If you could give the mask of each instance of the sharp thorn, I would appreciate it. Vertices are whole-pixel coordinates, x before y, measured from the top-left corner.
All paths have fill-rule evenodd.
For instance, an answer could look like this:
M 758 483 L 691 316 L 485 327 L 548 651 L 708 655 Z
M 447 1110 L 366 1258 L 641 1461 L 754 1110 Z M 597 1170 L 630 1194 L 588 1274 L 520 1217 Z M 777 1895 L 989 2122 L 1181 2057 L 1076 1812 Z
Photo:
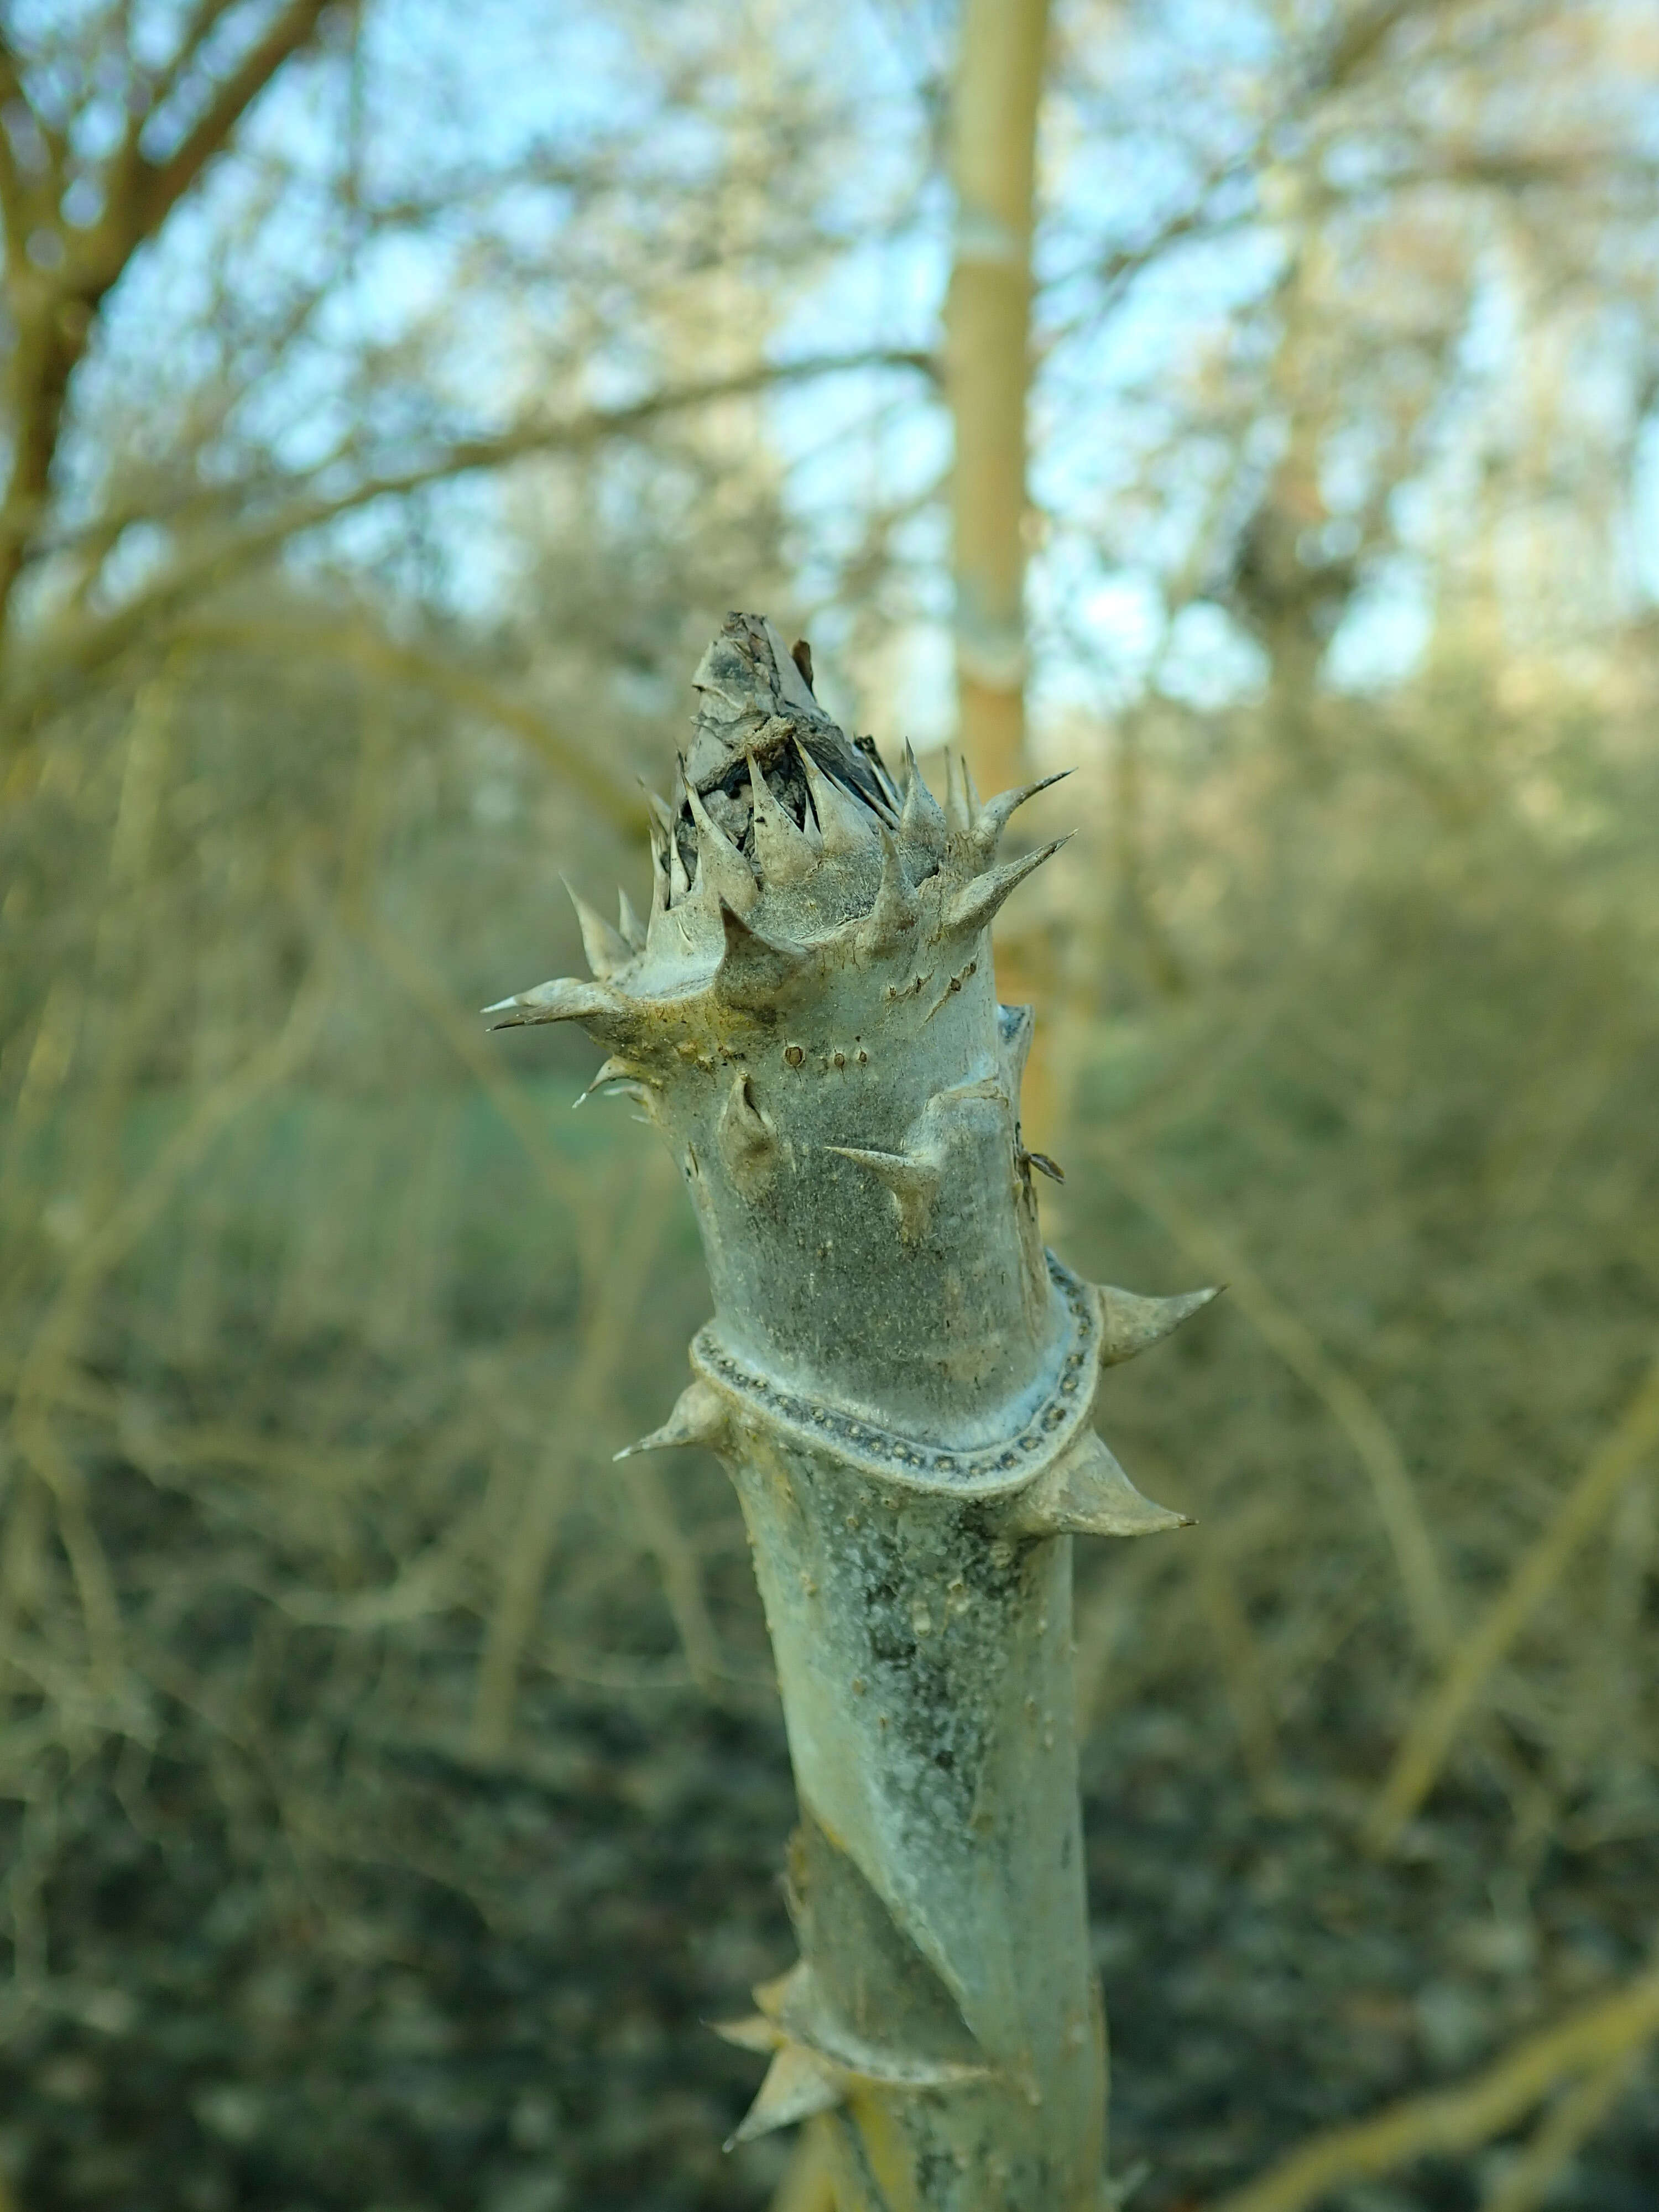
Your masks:
M 719 907 L 726 947 L 714 979 L 714 989 L 730 1003 L 746 1007 L 762 1007 L 788 994 L 811 965 L 814 956 L 807 948 L 769 939 L 750 927 L 744 919 L 722 900 Z
M 1221 1286 L 1212 1286 L 1190 1293 L 1163 1297 L 1145 1297 L 1108 1285 L 1093 1285 L 1102 1329 L 1100 1363 L 1103 1367 L 1118 1364 L 1158 1343 L 1219 1296 Z
M 865 850 L 870 843 L 877 817 L 865 804 L 849 795 L 834 778 L 821 769 L 797 730 L 794 739 L 797 753 L 801 759 L 825 854 L 840 854 Z
M 758 2013 L 741 2019 L 710 2023 L 714 2032 L 727 2043 L 739 2048 L 766 2054 L 775 2051 L 787 2039 L 784 2033 L 775 2023 Z
M 691 880 L 681 847 L 679 828 L 682 815 L 686 811 L 687 789 L 684 755 L 678 755 L 670 805 L 670 818 L 667 836 L 669 863 L 669 904 L 675 907 L 690 896 Z
M 691 1445 L 715 1446 L 726 1431 L 726 1416 L 723 1401 L 710 1385 L 700 1378 L 693 1381 L 682 1393 L 667 1421 L 661 1427 L 612 1455 L 615 1462 L 651 1450 Z
M 1066 769 L 996 795 L 977 811 L 972 826 L 971 837 L 981 866 L 990 860 L 994 855 L 1002 832 L 1014 812 L 1032 798 L 1073 773 Z
M 773 887 L 787 887 L 804 879 L 817 865 L 817 854 L 787 810 L 771 792 L 753 753 L 748 758 L 753 808 L 753 831 L 757 860 L 763 884 Z
M 625 890 L 618 888 L 619 934 L 636 954 L 645 949 L 647 939 L 647 930 L 637 914 Z
M 920 910 L 918 899 L 907 875 L 897 845 L 884 823 L 876 825 L 882 854 L 882 872 L 876 895 L 868 913 L 857 927 L 857 943 L 862 950 L 872 952 L 885 950 L 903 940 L 915 928 Z
M 1190 1518 L 1145 1498 L 1136 1488 L 1103 1440 L 1091 1429 L 1019 1496 L 1007 1523 L 1011 1534 L 1035 1536 L 1074 1534 L 1134 1536 L 1160 1533 L 1191 1524 Z
M 761 891 L 752 866 L 708 812 L 701 797 L 694 788 L 688 791 L 688 800 L 697 834 L 699 886 L 711 901 L 716 896 L 739 913 L 748 913 L 757 903 Z
M 560 977 L 484 1008 L 485 1017 L 501 1017 L 491 1024 L 499 1029 L 574 1019 L 601 1042 L 625 1045 L 639 1029 L 639 1007 L 603 984 Z
M 642 1093 L 645 1086 L 641 1079 L 642 1071 L 624 1055 L 613 1055 L 606 1060 L 582 1091 L 573 1102 L 573 1110 L 602 1089 L 615 1084 L 626 1084 L 631 1091 Z
M 845 2090 L 812 2051 L 793 2041 L 785 2041 L 775 2051 L 762 2086 L 746 2115 L 726 2143 L 728 2148 L 834 2108 L 844 2100 Z
M 961 757 L 962 795 L 967 818 L 967 826 L 971 827 L 983 810 L 967 753 L 963 752 Z
M 900 842 L 935 861 L 944 849 L 947 831 L 946 818 L 922 776 L 912 745 L 907 738 L 904 748 L 905 786 L 899 829 Z
M 776 1166 L 778 1149 L 775 1125 L 755 1101 L 751 1073 L 744 1068 L 737 1073 L 716 1126 L 716 1140 L 734 1184 L 753 1197 L 771 1178 Z
M 947 748 L 945 757 L 946 786 L 944 811 L 947 830 L 953 834 L 965 832 L 970 828 L 972 819 L 961 788 L 960 756 Z
M 926 1233 L 943 1177 L 940 1162 L 924 1154 L 900 1153 L 831 1145 L 829 1151 L 862 1167 L 884 1183 L 892 1196 L 899 1221 L 902 1242 L 911 1244 Z
M 603 981 L 630 963 L 634 951 L 625 939 L 579 894 L 567 878 L 561 876 L 577 916 L 586 956 L 594 976 Z
M 1069 833 L 1031 854 L 976 875 L 946 902 L 942 918 L 943 929 L 947 933 L 985 927 L 1015 889 L 1069 842 Z
M 652 915 L 665 911 L 670 901 L 671 884 L 668 854 L 672 839 L 671 817 L 665 801 L 641 781 L 648 808 L 647 829 L 653 860 L 653 878 Z

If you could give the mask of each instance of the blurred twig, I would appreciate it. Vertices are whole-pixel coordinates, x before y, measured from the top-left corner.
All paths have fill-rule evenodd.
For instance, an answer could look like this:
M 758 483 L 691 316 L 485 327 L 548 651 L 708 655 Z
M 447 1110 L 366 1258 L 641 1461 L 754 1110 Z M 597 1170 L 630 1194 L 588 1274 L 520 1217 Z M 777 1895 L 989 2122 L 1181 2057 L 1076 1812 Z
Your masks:
M 1135 1545 L 1116 1547 L 1118 1553 L 1098 1586 L 1079 1592 L 1076 1602 L 1073 1668 L 1079 1736 L 1084 1739 L 1124 1697 L 1125 1686 L 1114 1671 L 1114 1662 L 1127 1645 L 1144 1609 L 1148 1592 L 1179 1571 L 1176 1546 Z
M 1612 1433 L 1595 1453 L 1551 1522 L 1516 1565 L 1501 1595 L 1457 1650 L 1443 1677 L 1421 1702 L 1406 1733 L 1368 1826 L 1368 1839 L 1376 1850 L 1387 1850 L 1432 1787 L 1460 1728 L 1494 1669 L 1562 1575 L 1573 1555 L 1613 1505 L 1623 1487 L 1659 1437 L 1659 1357 Z
M 383 500 L 404 497 L 459 477 L 500 468 L 528 456 L 559 452 L 579 453 L 638 431 L 666 416 L 779 387 L 890 368 L 933 376 L 937 367 L 932 356 L 912 349 L 878 348 L 787 362 L 761 361 L 732 374 L 668 387 L 619 407 L 592 410 L 564 421 L 527 421 L 491 436 L 458 440 L 410 468 L 368 475 L 345 491 L 326 492 L 304 488 L 304 479 L 288 483 L 275 507 L 189 546 L 155 580 L 112 611 L 62 617 L 46 632 L 12 673 L 3 701 L 14 734 L 69 685 L 107 665 L 140 638 L 152 634 L 197 598 L 258 566 L 292 541 Z
M 1200 1605 L 1215 1645 L 1222 1688 L 1236 1727 L 1251 1786 L 1262 1807 L 1273 1811 L 1284 1811 L 1288 1797 L 1276 1715 L 1259 1644 L 1243 1601 L 1231 1568 L 1225 1526 L 1210 1525 L 1199 1529 L 1191 1560 Z
M 630 1165 L 629 1179 L 635 1185 L 633 1205 L 624 1225 L 611 1224 L 610 1251 L 575 1356 L 557 1430 L 548 1436 L 541 1461 L 532 1474 L 503 1563 L 498 1599 L 490 1619 L 480 1667 L 472 1722 L 472 1748 L 480 1758 L 499 1758 L 507 1748 L 519 1672 L 542 1595 L 548 1561 L 574 1470 L 629 1347 L 629 1333 L 659 1243 L 668 1212 L 656 1173 Z
M 696 1555 L 679 1527 L 670 1494 L 659 1469 L 633 1459 L 619 1470 L 642 1537 L 658 1566 L 665 1600 L 694 1683 L 708 1694 L 718 1692 L 725 1671 L 714 1628 L 708 1610 Z
M 464 1015 L 442 982 L 411 947 L 376 921 L 364 924 L 363 935 L 373 951 L 428 1018 L 434 1029 L 471 1073 L 520 1142 L 550 1194 L 578 1213 L 590 1194 L 582 1176 L 551 1146 L 536 1110 L 521 1089 L 487 1050 L 476 1018 Z
M 1559 2099 L 1518 2160 L 1482 2203 L 1480 2212 L 1534 2212 L 1548 2199 L 1564 2167 L 1591 2135 L 1601 2127 L 1631 2081 L 1641 2061 L 1642 2046 L 1634 2044 L 1587 2075 Z
M 1391 1430 L 1369 1395 L 1336 1364 L 1311 1328 L 1281 1302 L 1225 1235 L 1194 1212 L 1107 1129 L 1095 1127 L 1087 1133 L 1086 1144 L 1101 1156 L 1122 1188 L 1215 1279 L 1225 1283 L 1230 1297 L 1273 1351 L 1322 1402 L 1346 1436 L 1365 1472 L 1393 1551 L 1417 1640 L 1430 1657 L 1440 1657 L 1450 1646 L 1452 1614 L 1445 1583 L 1413 1480 Z
M 293 997 L 287 1021 L 275 1037 L 204 1094 L 185 1123 L 74 1252 L 58 1291 L 17 1369 L 10 1430 L 16 1445 L 52 1498 L 85 1620 L 94 1677 L 106 1695 L 114 1692 L 120 1675 L 120 1624 L 113 1581 L 85 1502 L 85 1476 L 58 1441 L 53 1418 L 58 1394 L 71 1379 L 75 1352 L 98 1288 L 152 1226 L 181 1182 L 231 1121 L 294 1070 L 311 1047 L 324 1010 L 325 985 L 315 968 Z
M 626 832 L 642 832 L 648 816 L 637 788 L 615 779 L 591 747 L 570 740 L 542 714 L 489 677 L 419 647 L 395 638 L 364 618 L 331 628 L 281 623 L 202 617 L 190 619 L 179 633 L 192 644 L 294 656 L 332 653 L 369 675 L 392 678 L 487 720 L 518 737 L 610 821 Z
M 1388 2173 L 1425 2155 L 1468 2154 L 1512 2124 L 1562 2081 L 1589 2070 L 1595 2080 L 1659 2034 L 1659 1970 L 1650 1970 L 1619 1991 L 1516 2045 L 1482 2073 L 1459 2087 L 1402 2100 L 1370 2120 L 1334 2129 L 1300 2146 L 1263 2177 L 1215 2203 L 1210 2212 L 1304 2212 L 1346 2183 Z

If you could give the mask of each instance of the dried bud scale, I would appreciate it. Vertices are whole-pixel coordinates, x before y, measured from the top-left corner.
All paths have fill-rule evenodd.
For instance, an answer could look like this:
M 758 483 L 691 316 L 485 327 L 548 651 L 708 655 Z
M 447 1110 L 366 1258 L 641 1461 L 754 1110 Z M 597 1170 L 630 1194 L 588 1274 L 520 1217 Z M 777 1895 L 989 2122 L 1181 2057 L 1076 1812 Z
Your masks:
M 1043 1250 L 1018 1106 L 1030 1013 L 996 1005 L 988 926 L 1002 900 L 1058 847 L 1000 863 L 998 841 L 1023 792 L 981 802 L 963 763 L 940 807 L 909 754 L 894 780 L 870 740 L 850 741 L 812 695 L 810 656 L 755 616 L 732 615 L 696 672 L 700 711 L 670 806 L 653 802 L 653 898 L 642 931 L 624 899 L 619 929 L 575 902 L 594 981 L 547 983 L 488 1011 L 502 1024 L 576 1019 L 611 1053 L 595 1083 L 625 1079 L 678 1159 L 700 1226 L 716 1310 L 691 1347 L 696 1377 L 664 1427 L 632 1449 L 702 1442 L 720 1453 L 739 1489 L 773 1640 L 803 1816 L 791 1873 L 802 1961 L 733 2033 L 773 2061 L 740 2136 L 829 2112 L 842 2211 L 1095 2212 L 1103 2184 L 1103 2031 L 1089 1961 L 1070 1682 L 1071 1532 L 1149 1534 L 1180 1519 L 1139 1497 L 1091 1426 L 1099 1373 L 1175 1328 L 1209 1295 L 1158 1301 L 1085 1285 Z

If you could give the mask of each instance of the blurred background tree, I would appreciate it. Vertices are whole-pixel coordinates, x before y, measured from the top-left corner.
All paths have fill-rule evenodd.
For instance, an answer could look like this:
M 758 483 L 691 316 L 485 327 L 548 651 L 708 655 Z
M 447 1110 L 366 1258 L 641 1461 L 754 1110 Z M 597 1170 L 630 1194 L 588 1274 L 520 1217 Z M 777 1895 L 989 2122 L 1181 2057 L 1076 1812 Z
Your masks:
M 977 16 L 915 0 L 811 6 L 21 0 L 0 11 L 5 433 L 0 519 L 0 2165 L 25 2206 L 710 2206 L 766 2201 L 771 2147 L 717 2153 L 751 2082 L 699 2027 L 789 1954 L 773 1890 L 788 1791 L 741 1531 L 715 1474 L 608 1463 L 669 1402 L 701 1291 L 691 1227 L 622 1109 L 567 1106 L 592 1069 L 568 1041 L 483 1042 L 471 1009 L 576 957 L 560 869 L 594 899 L 619 872 L 639 896 L 640 776 L 662 781 L 690 710 L 686 674 L 728 606 L 762 606 L 812 639 L 824 696 L 885 746 L 955 738 L 951 428 L 973 434 L 951 348 L 952 107 Z M 1125 1460 L 1202 1524 L 1189 1541 L 1084 1562 L 1079 1661 L 1121 2157 L 1153 2161 L 1137 2206 L 1196 2205 L 1314 2129 L 1472 2069 L 1638 1970 L 1659 1901 L 1656 1724 L 1656 598 L 1659 596 L 1659 28 L 1645 0 L 1200 0 L 1179 9 L 1060 0 L 1042 30 L 1024 425 L 1002 362 L 1000 574 L 1027 573 L 1001 714 L 1036 769 L 1076 763 L 1029 833 L 1083 823 L 1020 960 L 1055 1039 L 1043 1142 L 1066 1162 L 1066 1245 L 1088 1273 L 1151 1290 L 1224 1274 L 1232 1318 L 1117 1387 Z M 1315 2203 L 1644 2206 L 1659 2094 L 1639 2027 L 1455 2152 Z

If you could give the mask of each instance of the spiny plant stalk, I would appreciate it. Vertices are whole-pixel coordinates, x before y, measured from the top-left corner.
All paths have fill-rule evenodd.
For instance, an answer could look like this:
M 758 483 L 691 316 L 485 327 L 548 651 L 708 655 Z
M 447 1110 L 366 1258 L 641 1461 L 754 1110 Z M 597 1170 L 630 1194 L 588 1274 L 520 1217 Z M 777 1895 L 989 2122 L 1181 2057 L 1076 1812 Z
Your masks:
M 840 2212 L 1095 2212 L 1104 2200 L 1105 2024 L 1090 1961 L 1071 1677 L 1072 1534 L 1150 1534 L 1182 1519 L 1139 1496 L 1091 1426 L 1100 1373 L 1162 1338 L 1212 1294 L 1152 1299 L 1084 1283 L 1044 1249 L 1018 1104 L 1031 1010 L 996 1004 L 988 928 L 1003 900 L 1059 847 L 999 860 L 1004 825 L 1040 783 L 982 804 L 954 764 L 941 808 L 906 747 L 903 776 L 890 776 L 872 739 L 849 740 L 814 698 L 809 656 L 757 616 L 732 615 L 696 670 L 696 732 L 668 804 L 653 800 L 653 895 L 643 927 L 623 895 L 616 928 L 576 899 L 592 980 L 557 979 L 487 1010 L 501 1025 L 576 1020 L 611 1053 L 593 1081 L 636 1097 L 678 1160 L 699 1222 L 716 1311 L 690 1346 L 694 1377 L 665 1425 L 630 1451 L 702 1443 L 719 1454 L 738 1488 L 773 1643 L 801 1811 L 788 1876 L 801 1960 L 726 2032 L 771 2062 L 737 2141 L 823 2113 Z

